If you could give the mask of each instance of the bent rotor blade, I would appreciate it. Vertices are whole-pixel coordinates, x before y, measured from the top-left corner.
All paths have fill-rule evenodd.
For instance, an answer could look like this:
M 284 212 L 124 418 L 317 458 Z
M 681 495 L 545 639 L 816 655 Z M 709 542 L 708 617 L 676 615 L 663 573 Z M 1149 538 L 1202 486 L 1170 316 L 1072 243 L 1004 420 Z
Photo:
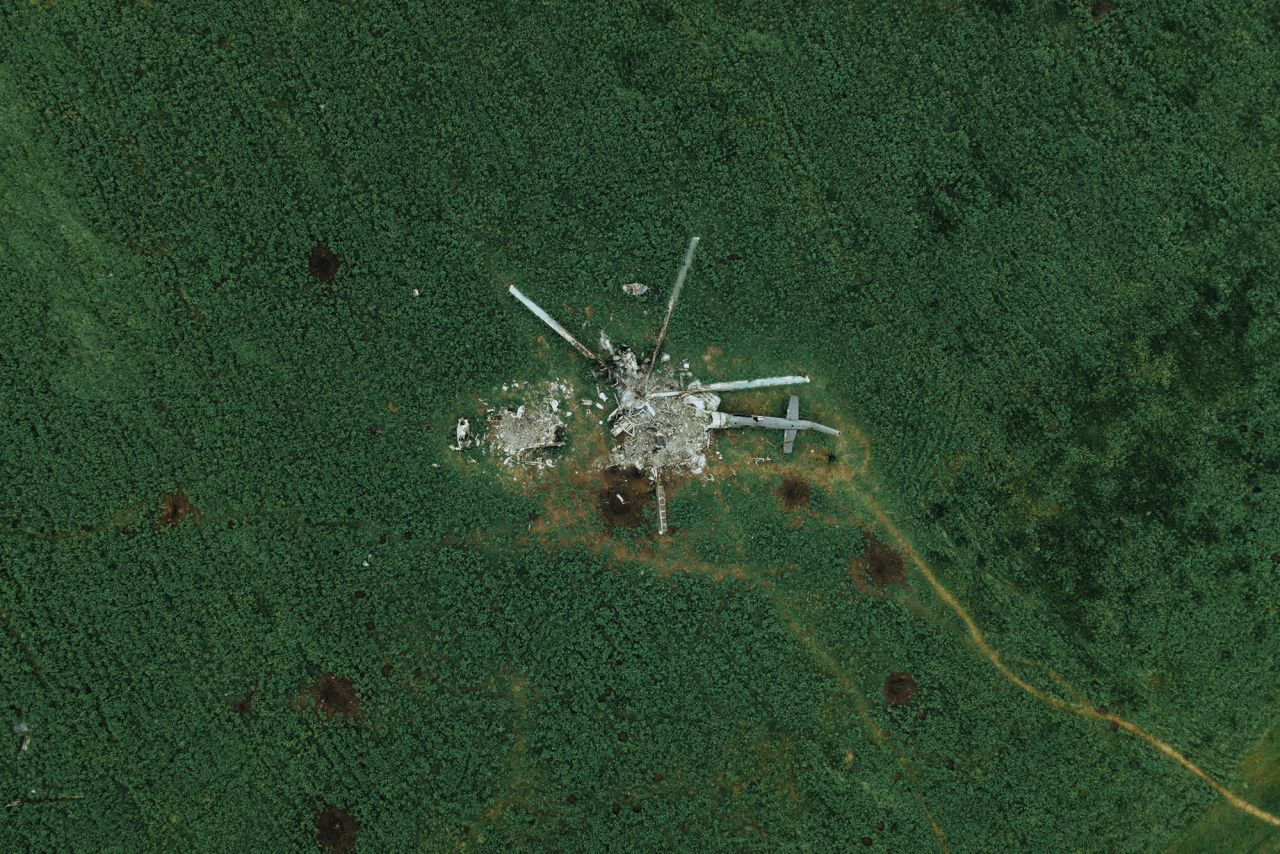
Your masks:
M 551 328 L 561 337 L 577 350 L 581 355 L 598 363 L 603 364 L 602 360 L 592 351 L 576 339 L 573 335 L 533 301 L 513 285 L 509 287 L 509 292 L 514 296 L 534 314 Z
M 690 241 L 681 266 L 678 272 L 676 280 L 669 302 L 667 311 L 659 331 L 652 356 L 649 361 L 648 374 L 651 374 L 654 365 L 660 358 L 662 346 L 665 340 L 669 323 L 683 286 L 684 281 L 691 266 L 694 254 L 700 240 L 699 236 L 693 236 Z

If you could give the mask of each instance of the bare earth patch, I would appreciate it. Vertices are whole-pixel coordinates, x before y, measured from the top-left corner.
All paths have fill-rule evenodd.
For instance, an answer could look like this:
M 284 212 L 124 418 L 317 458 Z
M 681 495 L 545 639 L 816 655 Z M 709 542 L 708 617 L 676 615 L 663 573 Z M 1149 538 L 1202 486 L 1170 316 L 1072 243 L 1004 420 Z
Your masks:
M 908 702 L 916 692 L 918 687 L 911 675 L 906 672 L 894 672 L 887 677 L 884 686 L 884 695 L 889 704 L 895 706 L 901 706 Z
M 316 709 L 329 718 L 338 717 L 353 719 L 360 715 L 358 696 L 350 679 L 325 671 L 309 689 L 310 698 Z
M 345 809 L 332 805 L 328 805 L 315 815 L 316 839 L 320 846 L 330 852 L 351 852 L 355 847 L 359 824 Z

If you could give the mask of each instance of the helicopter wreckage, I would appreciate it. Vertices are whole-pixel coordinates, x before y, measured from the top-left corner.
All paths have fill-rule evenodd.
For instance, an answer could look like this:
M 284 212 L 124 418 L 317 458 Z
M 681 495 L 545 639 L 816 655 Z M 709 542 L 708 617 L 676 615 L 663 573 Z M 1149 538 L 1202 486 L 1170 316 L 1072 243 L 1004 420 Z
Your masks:
M 617 405 L 607 417 L 613 440 L 609 465 L 642 473 L 655 487 L 660 536 L 668 532 L 664 472 L 700 473 L 706 467 L 706 456 L 714 430 L 751 427 L 784 430 L 783 453 L 791 453 L 797 432 L 810 430 L 838 436 L 838 430 L 799 417 L 799 398 L 791 395 L 786 417 L 732 414 L 720 411 L 720 393 L 809 383 L 809 377 L 792 375 L 738 381 L 701 383 L 686 370 L 678 373 L 662 350 L 667 330 L 700 239 L 692 237 L 675 281 L 652 354 L 644 360 L 627 346 L 615 346 L 602 332 L 599 343 L 603 356 L 590 349 L 515 286 L 508 288 L 511 294 L 594 366 L 597 377 L 606 383 Z M 490 420 L 486 439 L 509 460 L 517 461 L 563 444 L 564 425 L 554 393 L 543 404 L 498 412 Z M 459 421 L 456 450 L 471 443 L 469 424 Z M 552 390 L 568 388 L 552 384 Z

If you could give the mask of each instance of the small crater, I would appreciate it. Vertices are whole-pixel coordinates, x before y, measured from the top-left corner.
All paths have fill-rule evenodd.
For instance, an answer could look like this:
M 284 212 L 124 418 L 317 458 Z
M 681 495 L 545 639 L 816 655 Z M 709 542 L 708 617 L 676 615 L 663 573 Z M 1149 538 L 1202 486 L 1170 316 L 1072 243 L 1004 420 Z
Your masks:
M 788 510 L 794 510 L 806 505 L 811 495 L 811 488 L 807 482 L 797 478 L 786 478 L 777 492 Z
M 341 260 L 333 251 L 323 244 L 317 244 L 310 252 L 308 259 L 308 267 L 312 276 L 320 282 L 331 282 L 336 276 Z
M 162 494 L 160 499 L 161 509 L 160 517 L 155 524 L 155 528 L 166 527 L 175 527 L 181 524 L 187 518 L 196 514 L 197 510 L 189 501 L 180 484 L 174 492 Z
M 604 470 L 604 485 L 597 491 L 597 506 L 606 524 L 613 528 L 633 528 L 640 525 L 644 517 L 644 509 L 652 499 L 653 488 L 647 477 L 633 469 L 609 468 Z
M 908 702 L 917 691 L 917 684 L 908 672 L 893 672 L 886 678 L 884 686 L 884 694 L 887 701 L 894 706 L 900 706 Z
M 870 531 L 864 533 L 864 552 L 854 569 L 882 590 L 891 585 L 906 587 L 905 563 L 901 553 L 889 545 L 878 540 Z
M 321 847 L 331 852 L 349 852 L 354 849 L 359 825 L 353 816 L 342 808 L 329 804 L 315 816 L 316 838 Z
M 309 689 L 311 699 L 317 709 L 327 717 L 342 717 L 352 720 L 360 715 L 358 697 L 351 680 L 325 671 Z

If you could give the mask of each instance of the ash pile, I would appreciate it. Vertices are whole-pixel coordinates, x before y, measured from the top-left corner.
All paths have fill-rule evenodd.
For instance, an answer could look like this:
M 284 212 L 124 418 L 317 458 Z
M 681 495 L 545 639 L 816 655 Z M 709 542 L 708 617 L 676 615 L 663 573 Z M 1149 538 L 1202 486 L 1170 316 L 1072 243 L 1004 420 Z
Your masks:
M 607 369 L 617 407 L 610 415 L 611 433 L 615 440 L 611 453 L 611 465 L 621 468 L 632 468 L 653 477 L 661 469 L 675 469 L 697 474 L 706 468 L 706 453 L 711 441 L 712 413 L 721 401 L 714 393 L 687 389 L 671 368 L 669 360 L 664 360 L 651 371 L 639 363 L 633 351 L 625 347 L 614 350 L 601 338 L 611 356 Z

